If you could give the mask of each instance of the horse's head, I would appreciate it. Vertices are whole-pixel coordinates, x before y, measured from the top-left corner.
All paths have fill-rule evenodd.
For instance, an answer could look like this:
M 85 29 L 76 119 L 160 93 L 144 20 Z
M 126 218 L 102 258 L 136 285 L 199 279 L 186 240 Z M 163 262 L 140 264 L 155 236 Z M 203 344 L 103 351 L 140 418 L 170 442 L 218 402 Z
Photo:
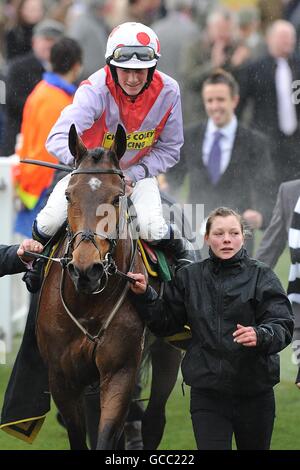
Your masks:
M 110 150 L 99 148 L 87 150 L 77 133 L 74 125 L 72 125 L 69 132 L 69 148 L 76 161 L 76 169 L 72 174 L 70 182 L 66 191 L 66 196 L 68 203 L 68 224 L 70 235 L 70 248 L 72 252 L 72 260 L 68 265 L 68 270 L 77 290 L 86 293 L 95 293 L 99 291 L 103 282 L 103 276 L 107 276 L 108 260 L 118 238 L 119 206 L 120 199 L 125 193 L 125 185 L 123 175 L 119 166 L 119 161 L 125 152 L 126 148 L 126 135 L 123 127 L 119 125 L 115 137 L 114 142 Z

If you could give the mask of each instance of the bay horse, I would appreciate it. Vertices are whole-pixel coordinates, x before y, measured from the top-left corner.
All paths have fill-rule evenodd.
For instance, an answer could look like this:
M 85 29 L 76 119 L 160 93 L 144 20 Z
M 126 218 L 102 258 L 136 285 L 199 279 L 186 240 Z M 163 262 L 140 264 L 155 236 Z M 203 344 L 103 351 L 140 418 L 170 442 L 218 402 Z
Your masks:
M 72 173 L 66 193 L 68 204 L 67 239 L 57 254 L 65 261 L 62 271 L 58 264 L 52 263 L 44 280 L 40 297 L 37 322 L 37 339 L 41 354 L 48 367 L 50 392 L 65 422 L 71 449 L 88 449 L 86 442 L 86 429 L 83 402 L 84 390 L 89 385 L 100 379 L 100 416 L 96 449 L 115 449 L 122 431 L 135 385 L 143 348 L 144 326 L 130 300 L 128 280 L 125 273 L 129 271 L 145 272 L 141 258 L 136 250 L 136 242 L 133 236 L 119 237 L 121 225 L 131 228 L 121 207 L 125 194 L 124 176 L 118 164 L 126 149 L 126 135 L 122 126 L 118 126 L 113 145 L 109 151 L 102 148 L 87 150 L 77 133 L 73 124 L 69 133 L 69 146 L 77 167 Z M 155 449 L 159 444 L 165 424 L 165 403 L 176 381 L 181 353 L 160 340 L 152 349 L 153 354 L 162 365 L 162 375 L 158 374 L 154 363 L 150 401 L 143 420 L 143 434 L 144 448 Z M 162 392 L 158 392 L 160 385 L 155 377 L 162 377 L 170 371 L 171 375 Z M 115 220 L 112 214 L 99 214 L 99 209 L 105 205 L 114 208 Z M 163 350 L 167 353 L 160 357 Z

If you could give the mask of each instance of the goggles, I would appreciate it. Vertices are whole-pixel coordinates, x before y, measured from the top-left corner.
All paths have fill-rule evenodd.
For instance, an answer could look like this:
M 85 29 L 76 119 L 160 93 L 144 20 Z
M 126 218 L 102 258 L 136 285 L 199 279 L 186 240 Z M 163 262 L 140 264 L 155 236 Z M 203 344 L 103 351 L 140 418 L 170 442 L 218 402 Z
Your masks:
M 128 61 L 134 56 L 136 56 L 138 60 L 148 62 L 146 61 L 151 61 L 159 58 L 152 47 L 146 46 L 120 46 L 115 49 L 110 59 L 114 60 L 115 62 L 120 63 Z

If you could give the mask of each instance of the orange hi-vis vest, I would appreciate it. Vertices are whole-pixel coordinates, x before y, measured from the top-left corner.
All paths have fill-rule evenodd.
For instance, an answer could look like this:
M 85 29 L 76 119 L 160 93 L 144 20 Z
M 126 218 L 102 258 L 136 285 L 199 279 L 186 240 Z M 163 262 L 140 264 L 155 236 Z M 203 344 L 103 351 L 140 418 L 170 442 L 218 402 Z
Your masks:
M 49 132 L 57 120 L 62 110 L 72 102 L 73 96 L 61 89 L 42 80 L 36 86 L 27 99 L 25 104 L 21 129 L 21 142 L 20 147 L 16 150 L 21 159 L 31 159 L 57 163 L 57 159 L 46 151 L 45 145 Z M 14 171 L 14 176 L 17 193 L 26 208 L 33 209 L 37 203 L 41 194 L 51 183 L 55 170 L 45 167 L 27 164 L 19 164 Z

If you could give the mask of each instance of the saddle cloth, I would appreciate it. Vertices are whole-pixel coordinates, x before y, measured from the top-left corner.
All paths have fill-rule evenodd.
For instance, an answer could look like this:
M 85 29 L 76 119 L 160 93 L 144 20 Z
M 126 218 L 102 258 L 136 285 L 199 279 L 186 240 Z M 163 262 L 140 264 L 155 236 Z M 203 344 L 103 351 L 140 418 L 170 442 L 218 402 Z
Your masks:
M 138 242 L 138 248 L 140 252 L 146 269 L 149 275 L 156 278 L 158 277 L 162 282 L 166 282 L 170 281 L 172 277 L 169 265 L 165 255 L 162 251 L 154 247 L 150 247 L 148 243 L 143 240 L 139 239 Z

